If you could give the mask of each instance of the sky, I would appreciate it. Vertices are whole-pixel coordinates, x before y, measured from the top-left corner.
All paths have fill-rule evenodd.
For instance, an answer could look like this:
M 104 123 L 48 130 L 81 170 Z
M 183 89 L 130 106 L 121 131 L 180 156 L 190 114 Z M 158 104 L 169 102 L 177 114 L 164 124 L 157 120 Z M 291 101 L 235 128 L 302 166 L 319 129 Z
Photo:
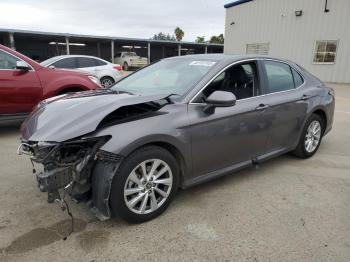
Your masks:
M 152 37 L 155 33 L 161 32 L 173 34 L 176 27 L 178 26 L 185 32 L 184 41 L 194 41 L 197 36 L 205 36 L 207 40 L 213 35 L 224 33 L 224 29 L 225 13 L 224 4 L 233 1 L 225 0 L 130 0 L 126 1 L 114 0 L 0 0 L 0 27 L 10 29 L 20 29 L 52 32 L 86 34 L 106 36 L 148 38 Z

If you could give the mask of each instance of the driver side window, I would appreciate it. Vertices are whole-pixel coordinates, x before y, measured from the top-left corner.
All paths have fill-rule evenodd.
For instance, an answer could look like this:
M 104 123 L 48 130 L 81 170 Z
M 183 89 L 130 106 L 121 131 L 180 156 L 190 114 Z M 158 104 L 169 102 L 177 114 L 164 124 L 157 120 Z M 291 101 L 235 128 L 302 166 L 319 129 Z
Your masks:
M 257 71 L 257 67 L 255 62 L 247 62 L 249 63 L 244 63 L 230 67 L 223 72 L 219 75 L 203 90 L 201 95 L 198 98 L 196 102 L 205 102 L 205 99 L 209 96 L 215 91 L 223 91 L 232 92 L 236 96 L 237 100 L 243 99 L 260 95 L 260 91 Z
M 2 51 L 0 51 L 0 70 L 8 70 L 15 69 L 17 61 L 21 61 L 20 60 Z

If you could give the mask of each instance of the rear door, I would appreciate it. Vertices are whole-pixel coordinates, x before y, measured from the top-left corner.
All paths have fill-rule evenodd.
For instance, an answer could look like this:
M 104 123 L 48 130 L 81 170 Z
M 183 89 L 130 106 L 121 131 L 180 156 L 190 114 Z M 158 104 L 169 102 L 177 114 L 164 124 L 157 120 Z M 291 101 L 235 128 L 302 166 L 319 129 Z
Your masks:
M 30 112 L 35 105 L 42 99 L 42 89 L 40 81 L 34 69 L 27 71 L 16 69 L 16 62 L 22 60 L 2 50 L 0 50 L 0 114 L 13 114 L 26 113 Z
M 268 131 L 269 129 L 266 151 L 267 153 L 272 152 L 288 150 L 296 144 L 299 138 L 300 131 L 303 126 L 304 121 L 307 114 L 308 98 L 305 94 L 303 86 L 304 81 L 302 77 L 298 72 L 285 62 L 272 60 L 261 61 L 262 68 L 264 73 L 265 83 L 267 94 L 265 97 L 265 102 L 268 106 L 265 111 L 265 115 L 269 120 Z
M 74 69 L 78 68 L 77 61 L 75 57 L 70 57 L 68 58 L 64 58 L 57 61 L 51 64 L 53 66 L 56 68 L 67 69 Z
M 77 57 L 77 67 L 82 70 L 92 73 L 97 72 L 101 69 L 101 67 L 98 63 L 97 60 L 89 57 Z

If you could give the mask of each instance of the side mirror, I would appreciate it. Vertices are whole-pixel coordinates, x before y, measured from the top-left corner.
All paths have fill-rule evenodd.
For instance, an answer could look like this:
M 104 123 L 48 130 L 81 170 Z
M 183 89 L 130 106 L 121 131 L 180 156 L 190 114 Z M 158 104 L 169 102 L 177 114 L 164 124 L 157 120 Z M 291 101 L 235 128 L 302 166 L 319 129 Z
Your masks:
M 214 91 L 206 100 L 207 105 L 205 107 L 203 111 L 208 114 L 212 114 L 215 112 L 215 108 L 218 107 L 230 107 L 235 105 L 236 103 L 236 97 L 233 93 L 225 91 Z
M 23 61 L 20 60 L 16 62 L 16 65 L 15 69 L 26 71 L 29 71 L 31 69 L 29 65 Z

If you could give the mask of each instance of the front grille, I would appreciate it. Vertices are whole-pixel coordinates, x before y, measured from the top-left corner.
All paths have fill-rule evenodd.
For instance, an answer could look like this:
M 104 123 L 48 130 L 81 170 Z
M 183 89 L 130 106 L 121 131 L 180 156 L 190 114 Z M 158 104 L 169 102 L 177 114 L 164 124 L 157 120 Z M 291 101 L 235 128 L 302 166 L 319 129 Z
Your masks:
M 95 159 L 103 161 L 115 162 L 119 162 L 121 160 L 121 156 L 113 153 L 101 150 L 99 150 L 95 155 Z

